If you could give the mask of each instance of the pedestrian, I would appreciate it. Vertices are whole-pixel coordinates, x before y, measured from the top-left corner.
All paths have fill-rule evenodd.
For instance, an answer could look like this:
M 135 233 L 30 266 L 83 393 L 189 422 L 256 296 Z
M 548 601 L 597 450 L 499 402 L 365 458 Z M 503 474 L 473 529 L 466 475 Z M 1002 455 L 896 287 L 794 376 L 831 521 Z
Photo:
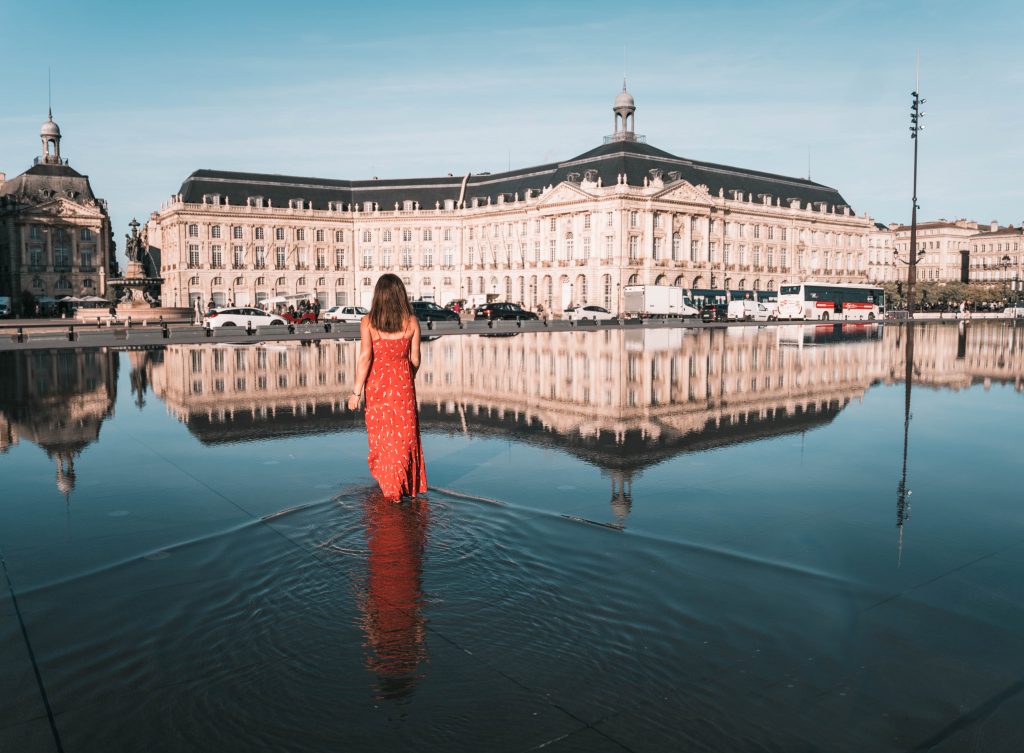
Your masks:
M 385 499 L 397 502 L 404 496 L 414 498 L 427 491 L 427 481 L 420 437 L 415 386 L 415 377 L 420 365 L 420 326 L 409 302 L 405 287 L 400 278 L 390 273 L 381 276 L 377 281 L 369 314 L 360 320 L 361 343 L 355 383 L 347 401 L 350 410 L 356 410 L 365 387 L 366 408 L 365 415 L 369 447 L 368 462 L 370 472 L 378 483 Z
M 313 305 L 314 320 L 318 323 L 321 310 L 320 304 L 318 300 L 314 300 Z
M 117 311 L 115 303 L 111 303 L 108 309 L 108 313 L 109 317 L 112 322 L 116 322 L 117 318 Z

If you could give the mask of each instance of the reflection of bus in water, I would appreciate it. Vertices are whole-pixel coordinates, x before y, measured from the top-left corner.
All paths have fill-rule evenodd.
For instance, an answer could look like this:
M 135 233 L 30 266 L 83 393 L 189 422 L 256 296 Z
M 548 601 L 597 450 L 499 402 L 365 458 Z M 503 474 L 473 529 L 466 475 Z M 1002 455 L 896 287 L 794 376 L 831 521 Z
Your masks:
M 780 346 L 792 346 L 801 347 L 806 346 L 861 342 L 882 339 L 883 325 L 874 323 L 859 322 L 851 323 L 823 324 L 799 326 L 787 326 L 779 327 L 777 337 Z
M 852 284 L 807 283 L 779 286 L 779 319 L 812 320 L 863 320 L 872 321 L 884 318 L 885 308 L 884 293 L 881 288 L 868 285 Z

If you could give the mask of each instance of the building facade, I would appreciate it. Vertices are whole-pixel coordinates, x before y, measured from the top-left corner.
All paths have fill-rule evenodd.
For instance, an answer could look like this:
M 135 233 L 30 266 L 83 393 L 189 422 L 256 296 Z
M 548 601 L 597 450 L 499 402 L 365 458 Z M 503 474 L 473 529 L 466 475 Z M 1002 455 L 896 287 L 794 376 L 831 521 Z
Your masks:
M 61 155 L 61 133 L 51 114 L 41 128 L 42 154 L 27 171 L 9 180 L 0 173 L 0 295 L 11 296 L 15 313 L 34 302 L 46 307 L 64 296 L 106 295 L 106 278 L 116 270 L 110 221 L 105 200 L 95 197 L 88 177 L 75 171 Z
M 1023 271 L 1022 267 L 1021 246 L 1024 241 L 1024 227 L 1015 227 L 1011 225 L 1002 228 L 994 220 L 989 227 L 971 236 L 967 240 L 969 247 L 969 264 L 966 269 L 967 282 L 1010 284 L 1015 290 L 1020 291 Z
M 558 312 L 571 303 L 592 303 L 619 311 L 624 285 L 640 283 L 702 288 L 773 289 L 787 282 L 811 277 L 839 282 L 867 281 L 868 237 L 875 225 L 866 215 L 858 217 L 837 190 L 811 181 L 680 158 L 649 145 L 634 130 L 635 103 L 625 88 L 614 101 L 615 131 L 602 145 L 567 161 L 499 173 L 417 179 L 334 180 L 203 170 L 196 171 L 146 224 L 151 256 L 160 259 L 163 305 L 187 306 L 198 300 L 250 305 L 282 294 L 316 296 L 323 305 L 368 304 L 378 275 L 390 271 L 402 276 L 412 296 L 446 303 L 454 299 L 513 301 Z

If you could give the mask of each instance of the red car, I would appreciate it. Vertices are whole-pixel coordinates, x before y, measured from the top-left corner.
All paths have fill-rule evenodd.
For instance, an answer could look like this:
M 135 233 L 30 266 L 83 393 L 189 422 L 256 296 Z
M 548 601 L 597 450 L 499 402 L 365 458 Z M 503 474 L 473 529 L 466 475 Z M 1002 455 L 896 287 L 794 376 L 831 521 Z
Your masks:
M 294 313 L 286 312 L 281 315 L 289 324 L 297 325 L 304 323 L 317 323 L 316 315 L 311 311 L 307 311 L 305 312 L 296 312 Z

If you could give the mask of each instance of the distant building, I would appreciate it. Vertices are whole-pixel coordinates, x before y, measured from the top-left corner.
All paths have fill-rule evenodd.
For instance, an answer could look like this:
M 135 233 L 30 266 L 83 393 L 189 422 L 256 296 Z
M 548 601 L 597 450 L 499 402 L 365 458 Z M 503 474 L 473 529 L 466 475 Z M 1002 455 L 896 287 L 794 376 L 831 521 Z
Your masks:
M 15 311 L 19 313 L 23 301 L 32 300 L 46 306 L 65 296 L 105 295 L 106 278 L 116 267 L 109 215 L 105 201 L 94 196 L 88 177 L 75 171 L 61 155 L 61 132 L 51 115 L 41 128 L 42 153 L 27 171 L 9 180 L 0 172 L 0 295 L 12 296 Z
M 968 238 L 970 261 L 965 271 L 970 282 L 991 283 L 1019 283 L 1023 280 L 1021 262 L 1021 245 L 1024 240 L 1024 226 L 1020 227 L 1009 226 L 1001 227 L 994 220 L 988 227 Z
M 875 225 L 866 215 L 857 217 L 838 190 L 808 180 L 681 158 L 647 144 L 634 130 L 635 102 L 624 86 L 614 101 L 614 133 L 602 145 L 566 161 L 492 174 L 377 180 L 322 179 L 197 169 L 147 223 L 152 258 L 159 258 L 163 305 L 188 306 L 195 300 L 252 304 L 283 294 L 316 296 L 323 304 L 368 304 L 378 275 L 390 271 L 402 276 L 411 295 L 446 303 L 455 299 L 509 300 L 558 312 L 571 303 L 592 303 L 619 310 L 623 286 L 636 283 L 669 284 L 697 288 L 774 289 L 787 282 L 813 277 L 839 282 L 867 281 L 867 239 Z

